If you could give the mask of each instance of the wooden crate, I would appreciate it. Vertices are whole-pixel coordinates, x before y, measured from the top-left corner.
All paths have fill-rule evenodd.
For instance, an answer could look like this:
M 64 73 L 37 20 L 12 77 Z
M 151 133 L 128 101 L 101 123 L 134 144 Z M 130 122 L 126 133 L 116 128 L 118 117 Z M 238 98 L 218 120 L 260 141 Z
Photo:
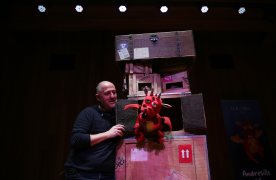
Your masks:
M 150 92 L 153 87 L 154 89 L 154 93 L 160 93 L 161 91 L 161 84 L 160 75 L 158 74 L 128 74 L 128 86 L 129 92 L 128 97 L 139 96 L 145 96 L 144 89 L 146 85 L 149 89 Z
M 119 35 L 115 37 L 115 57 L 116 61 L 137 60 L 145 59 L 166 58 L 192 57 L 195 57 L 195 50 L 194 45 L 193 34 L 191 30 L 186 31 L 181 31 L 163 32 L 149 33 L 139 34 Z
M 121 180 L 139 180 L 143 179 L 152 180 L 210 180 L 207 146 L 206 141 L 206 136 L 202 135 L 192 135 L 190 136 L 175 136 L 171 139 L 166 139 L 164 143 L 164 149 L 157 148 L 146 143 L 144 148 L 136 148 L 136 139 L 124 139 L 117 152 L 116 163 L 116 179 Z

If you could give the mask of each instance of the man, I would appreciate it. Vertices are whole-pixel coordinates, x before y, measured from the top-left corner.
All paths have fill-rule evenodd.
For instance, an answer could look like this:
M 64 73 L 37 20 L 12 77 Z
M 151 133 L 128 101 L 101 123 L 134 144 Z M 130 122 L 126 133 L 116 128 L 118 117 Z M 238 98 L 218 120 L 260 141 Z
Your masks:
M 116 88 L 115 88 L 114 84 L 108 81 L 101 81 L 96 88 L 96 98 L 99 103 L 100 104 L 88 107 L 81 111 L 77 117 L 73 127 L 71 139 L 71 146 L 72 148 L 68 158 L 65 164 L 65 175 L 68 180 L 92 180 L 96 179 L 115 180 L 115 167 L 116 147 L 118 144 L 120 139 L 123 135 L 124 131 L 124 126 L 119 124 L 116 125 L 116 120 L 115 109 L 117 98 Z

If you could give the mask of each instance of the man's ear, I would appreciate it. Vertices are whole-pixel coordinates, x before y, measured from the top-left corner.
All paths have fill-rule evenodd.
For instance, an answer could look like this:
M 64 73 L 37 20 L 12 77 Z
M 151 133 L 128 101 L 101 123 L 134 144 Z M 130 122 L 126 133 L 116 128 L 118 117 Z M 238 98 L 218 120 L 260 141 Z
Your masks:
M 96 94 L 95 96 L 98 102 L 99 101 L 100 102 L 99 94 Z

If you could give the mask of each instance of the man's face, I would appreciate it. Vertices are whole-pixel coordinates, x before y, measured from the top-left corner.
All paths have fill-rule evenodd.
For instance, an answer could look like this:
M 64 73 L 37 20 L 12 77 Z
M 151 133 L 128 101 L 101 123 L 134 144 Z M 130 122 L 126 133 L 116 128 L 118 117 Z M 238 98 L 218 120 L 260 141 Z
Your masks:
M 116 89 L 114 85 L 110 83 L 109 83 L 102 85 L 101 91 L 96 94 L 96 97 L 97 99 L 100 103 L 101 107 L 105 110 L 110 110 L 116 106 L 117 96 Z

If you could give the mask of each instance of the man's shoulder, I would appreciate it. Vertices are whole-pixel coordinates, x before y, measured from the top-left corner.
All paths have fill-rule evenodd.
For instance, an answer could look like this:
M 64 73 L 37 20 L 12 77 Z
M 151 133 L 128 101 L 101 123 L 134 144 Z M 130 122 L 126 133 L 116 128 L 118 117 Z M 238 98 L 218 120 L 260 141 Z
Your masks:
M 86 113 L 97 112 L 98 110 L 96 109 L 98 109 L 96 105 L 92 105 L 92 106 L 85 107 L 81 112 L 82 113 Z
M 89 106 L 87 107 L 86 107 L 82 110 L 79 112 L 78 117 L 79 118 L 88 118 L 100 116 L 99 110 L 98 110 L 97 106 Z

